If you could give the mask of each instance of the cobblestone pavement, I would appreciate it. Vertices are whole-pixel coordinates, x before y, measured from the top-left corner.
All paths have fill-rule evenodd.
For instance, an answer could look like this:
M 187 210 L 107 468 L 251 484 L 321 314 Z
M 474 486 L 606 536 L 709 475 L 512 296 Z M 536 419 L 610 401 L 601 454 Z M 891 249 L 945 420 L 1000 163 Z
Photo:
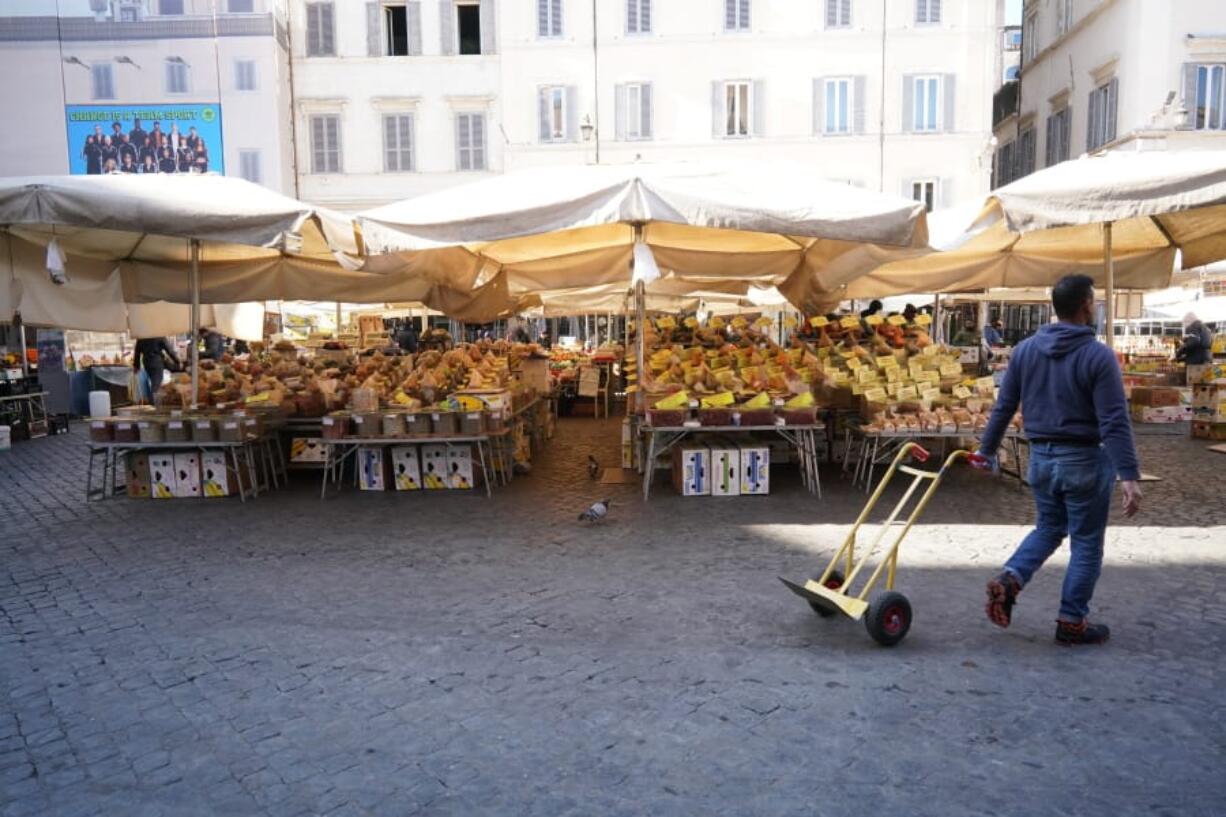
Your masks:
M 776 468 L 772 497 L 681 499 L 663 485 L 645 506 L 634 485 L 596 486 L 585 477 L 586 454 L 614 462 L 619 440 L 615 422 L 566 420 L 531 474 L 494 495 L 346 493 L 321 503 L 309 482 L 241 506 L 234 500 L 84 502 L 82 434 L 15 445 L 0 464 L 0 815 L 656 815 L 689 814 L 782 815 L 1222 815 L 1226 809 L 1226 662 L 1226 458 L 1185 437 L 1141 437 L 1144 470 L 1164 479 L 1147 485 L 1144 515 L 1112 528 L 1094 612 L 1114 627 L 1107 647 L 1065 651 L 1050 642 L 1063 564 L 1059 554 L 1027 589 L 1006 632 L 988 625 L 981 611 L 983 582 L 1017 540 L 1033 510 L 1016 485 L 964 470 L 955 473 L 904 546 L 899 582 L 917 610 L 913 633 L 893 651 L 875 646 L 857 622 L 817 619 L 775 576 L 806 577 L 836 545 L 865 498 L 827 467 L 822 502 L 798 490 L 796 473 Z M 588 529 L 575 515 L 603 493 L 615 501 L 608 521 Z

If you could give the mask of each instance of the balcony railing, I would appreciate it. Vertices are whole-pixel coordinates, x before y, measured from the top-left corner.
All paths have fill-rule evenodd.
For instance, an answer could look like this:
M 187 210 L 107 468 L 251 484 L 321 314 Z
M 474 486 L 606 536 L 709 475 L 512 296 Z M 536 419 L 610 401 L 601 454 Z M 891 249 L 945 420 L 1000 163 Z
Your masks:
M 1020 95 L 1020 81 L 1014 80 L 1005 83 L 993 94 L 993 111 L 992 122 L 994 127 L 1008 117 L 1017 113 Z

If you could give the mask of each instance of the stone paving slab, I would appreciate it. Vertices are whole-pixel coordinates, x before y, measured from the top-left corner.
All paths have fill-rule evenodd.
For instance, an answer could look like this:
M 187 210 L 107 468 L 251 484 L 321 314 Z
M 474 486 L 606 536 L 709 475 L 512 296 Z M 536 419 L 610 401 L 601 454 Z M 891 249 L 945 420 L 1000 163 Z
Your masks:
M 1218 462 L 1196 440 L 1141 436 L 1143 467 L 1164 481 L 1146 484 L 1146 510 L 1137 520 L 1114 519 L 1094 613 L 1114 626 L 1111 644 L 1087 651 L 1059 649 L 1050 642 L 1063 564 L 1059 554 L 1023 594 L 1011 630 L 996 630 L 982 616 L 982 585 L 1023 532 L 1033 509 L 1016 485 L 965 470 L 955 473 L 904 546 L 899 584 L 916 606 L 915 629 L 898 649 L 879 649 L 855 621 L 818 619 L 774 577 L 804 578 L 835 548 L 865 498 L 827 467 L 822 502 L 801 491 L 794 470 L 776 469 L 770 497 L 682 499 L 661 483 L 646 506 L 633 485 L 595 485 L 586 478 L 587 453 L 613 463 L 619 443 L 616 422 L 570 420 L 529 475 L 494 495 L 345 493 L 320 503 L 313 480 L 242 506 L 233 500 L 83 502 L 84 446 L 80 434 L 19 444 L 0 461 L 0 815 L 300 815 L 517 814 L 978 815 L 986 813 L 1220 815 L 1226 799 L 1226 697 L 1221 682 L 1226 636 L 1226 517 Z M 591 527 L 575 523 L 577 512 L 604 495 L 615 499 L 608 521 Z

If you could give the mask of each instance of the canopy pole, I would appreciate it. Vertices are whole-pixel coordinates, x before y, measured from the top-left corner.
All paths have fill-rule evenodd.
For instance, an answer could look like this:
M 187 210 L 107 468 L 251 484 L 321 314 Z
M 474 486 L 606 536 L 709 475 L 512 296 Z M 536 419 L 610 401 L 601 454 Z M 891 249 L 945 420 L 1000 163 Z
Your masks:
M 1114 349 L 1115 287 L 1112 242 L 1113 223 L 1109 221 L 1104 223 L 1103 245 L 1106 285 L 1106 319 L 1105 334 L 1106 344 L 1109 348 Z
M 943 328 L 941 320 L 941 315 L 940 292 L 934 294 L 932 321 L 933 333 L 933 340 L 938 343 L 943 342 Z
M 20 341 L 21 366 L 23 378 L 29 378 L 29 370 L 28 355 L 26 339 L 26 328 L 23 320 L 19 312 L 15 317 L 15 323 Z
M 198 344 L 200 325 L 200 286 L 199 269 L 200 243 L 198 239 L 190 239 L 190 284 L 191 292 L 190 315 L 190 340 L 189 345 L 191 373 L 191 405 L 193 409 L 198 406 L 199 394 L 199 353 Z
M 341 302 L 337 301 L 336 304 L 336 335 L 338 340 L 341 332 L 342 316 L 342 311 Z
M 643 413 L 646 407 L 644 390 L 645 380 L 645 352 L 646 338 L 645 325 L 646 321 L 645 292 L 645 282 L 636 276 L 634 287 L 636 339 L 636 370 L 637 380 L 636 403 L 639 413 Z M 644 239 L 642 224 L 634 224 L 634 243 L 642 243 Z M 633 274 L 633 256 L 631 262 Z

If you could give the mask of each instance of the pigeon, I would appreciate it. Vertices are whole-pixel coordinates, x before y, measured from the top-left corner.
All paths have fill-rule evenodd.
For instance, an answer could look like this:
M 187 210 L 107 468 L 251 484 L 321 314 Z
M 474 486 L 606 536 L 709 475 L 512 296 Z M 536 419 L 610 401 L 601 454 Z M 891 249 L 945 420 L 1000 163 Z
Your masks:
M 604 499 L 593 504 L 584 512 L 578 516 L 579 521 L 595 522 L 601 520 L 607 515 L 609 507 L 611 503 L 611 499 Z
M 589 455 L 587 467 L 589 478 L 593 480 L 598 478 L 600 471 L 600 466 L 598 461 L 593 456 Z

